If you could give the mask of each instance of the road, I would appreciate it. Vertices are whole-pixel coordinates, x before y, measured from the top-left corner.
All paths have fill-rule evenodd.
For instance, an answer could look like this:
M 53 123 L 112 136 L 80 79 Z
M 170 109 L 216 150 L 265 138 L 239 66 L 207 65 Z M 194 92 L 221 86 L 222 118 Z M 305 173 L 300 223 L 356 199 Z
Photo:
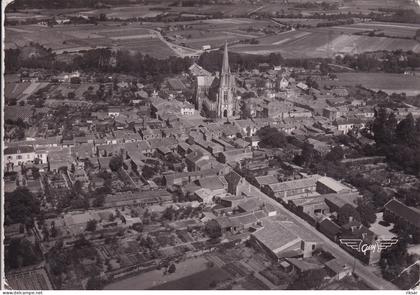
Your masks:
M 355 265 L 354 273 L 368 285 L 372 288 L 380 290 L 398 290 L 398 287 L 382 278 L 375 275 L 370 268 L 355 258 L 328 238 L 318 231 L 312 226 L 302 219 L 288 210 L 282 205 L 265 194 L 255 187 L 250 184 L 250 190 L 244 188 L 244 192 L 252 195 L 256 195 L 266 202 L 274 206 L 280 214 L 284 214 L 297 224 L 306 229 L 319 238 L 323 243 L 323 248 L 338 258 L 339 258 L 345 263 L 351 266 Z
M 170 42 L 165 39 L 159 31 L 151 29 L 147 29 L 154 34 L 163 42 L 178 56 L 183 58 L 184 57 L 198 56 L 204 51 L 202 50 L 198 50 L 178 45 Z

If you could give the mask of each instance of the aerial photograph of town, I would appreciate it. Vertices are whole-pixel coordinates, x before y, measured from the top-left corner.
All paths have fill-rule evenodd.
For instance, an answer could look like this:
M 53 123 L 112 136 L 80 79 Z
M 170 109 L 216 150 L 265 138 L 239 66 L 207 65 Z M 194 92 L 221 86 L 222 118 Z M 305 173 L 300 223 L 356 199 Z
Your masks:
M 420 288 L 420 0 L 18 0 L 3 2 L 2 37 L 2 140 L 1 289 L 12 290 L 145 290 L 400 290 L 416 293 Z

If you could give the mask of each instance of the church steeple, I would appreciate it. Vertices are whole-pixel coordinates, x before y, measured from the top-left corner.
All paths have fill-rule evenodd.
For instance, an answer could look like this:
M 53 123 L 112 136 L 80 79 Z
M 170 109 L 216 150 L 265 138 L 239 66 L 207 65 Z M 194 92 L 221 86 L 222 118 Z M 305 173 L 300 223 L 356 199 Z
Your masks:
M 225 42 L 224 51 L 223 60 L 222 65 L 221 74 L 229 74 L 230 72 L 229 62 L 228 58 L 228 54 L 227 41 Z
M 229 64 L 228 54 L 227 41 L 225 44 L 222 65 L 219 80 L 220 78 L 219 87 L 217 98 L 217 112 L 219 118 L 227 118 L 235 116 L 235 103 L 234 99 L 235 79 L 233 75 L 231 74 Z

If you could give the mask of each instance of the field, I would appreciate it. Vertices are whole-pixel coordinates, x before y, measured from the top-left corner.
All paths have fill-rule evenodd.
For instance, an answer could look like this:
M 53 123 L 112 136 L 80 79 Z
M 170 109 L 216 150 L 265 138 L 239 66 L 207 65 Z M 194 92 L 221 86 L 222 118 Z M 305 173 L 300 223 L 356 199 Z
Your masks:
M 207 290 L 212 288 L 210 286 L 212 282 L 220 282 L 225 280 L 230 279 L 230 275 L 225 271 L 223 269 L 214 267 L 215 268 L 210 268 L 200 272 L 195 273 L 189 276 L 181 278 L 177 280 L 168 282 L 164 284 L 156 286 L 150 289 L 157 290 Z
M 139 51 L 157 58 L 165 58 L 171 55 L 175 55 L 174 51 L 161 41 L 155 33 L 147 29 L 141 27 L 137 24 L 133 24 L 125 26 L 117 23 L 107 23 L 98 25 L 58 25 L 51 28 L 39 25 L 25 25 L 9 27 L 5 27 L 5 44 L 6 48 L 13 48 L 17 45 L 22 47 L 30 42 L 37 42 L 52 50 L 58 54 L 65 52 L 71 52 L 102 47 L 108 47 L 116 49 L 126 49 L 134 51 Z
M 213 48 L 221 47 L 226 40 L 230 43 L 235 43 L 241 40 L 258 38 L 263 36 L 266 34 L 262 30 L 272 28 L 281 29 L 278 25 L 268 21 L 262 21 L 238 18 L 239 19 L 217 19 L 205 20 L 198 22 L 184 22 L 185 29 L 181 29 L 167 32 L 166 35 L 173 39 L 175 43 L 180 44 L 196 49 L 200 49 L 205 45 L 209 45 Z
M 155 17 L 163 12 L 159 10 L 153 10 L 161 6 L 155 5 L 143 5 L 139 6 L 117 7 L 110 8 L 98 9 L 83 11 L 77 13 L 84 16 L 98 16 L 101 14 L 106 14 L 107 18 L 114 18 L 127 19 L 135 17 Z
M 176 269 L 175 273 L 163 275 L 163 269 L 150 271 L 117 281 L 116 281 L 104 287 L 105 290 L 140 290 L 150 289 L 161 285 L 171 281 L 175 281 L 193 275 L 198 272 L 206 271 L 207 267 L 207 259 L 200 257 L 186 260 L 176 264 Z
M 371 22 L 367 22 L 365 23 L 360 23 L 344 26 L 337 26 L 329 28 L 325 28 L 322 30 L 332 30 L 342 32 L 340 33 L 352 34 L 360 32 L 375 32 L 376 35 L 382 33 L 387 36 L 404 37 L 412 38 L 416 35 L 416 31 L 420 29 L 420 25 L 418 24 L 391 23 Z
M 255 45 L 243 44 L 239 44 L 232 47 L 232 51 L 249 54 L 268 54 L 274 52 L 280 53 L 287 58 L 316 57 L 329 57 L 336 53 L 351 54 L 383 50 L 411 50 L 415 52 L 420 52 L 420 42 L 410 39 L 402 39 L 382 37 L 373 37 L 358 35 L 353 35 L 355 32 L 376 29 L 381 30 L 390 35 L 400 35 L 411 36 L 420 26 L 416 25 L 390 24 L 376 23 L 365 23 L 349 26 L 341 26 L 326 28 L 318 28 L 298 30 L 293 30 L 275 35 L 258 38 L 259 44 Z
M 388 93 L 400 93 L 404 92 L 408 95 L 415 95 L 420 94 L 420 76 L 410 76 L 401 74 L 379 73 L 338 73 L 338 80 L 334 81 L 328 81 L 327 85 L 361 85 L 367 88 L 375 90 L 382 90 Z
M 47 83 L 29 82 L 17 83 L 11 82 L 13 83 L 5 83 L 4 94 L 5 100 L 16 99 L 17 101 L 24 100 L 32 94 L 36 92 L 38 90 L 47 86 L 49 84 Z

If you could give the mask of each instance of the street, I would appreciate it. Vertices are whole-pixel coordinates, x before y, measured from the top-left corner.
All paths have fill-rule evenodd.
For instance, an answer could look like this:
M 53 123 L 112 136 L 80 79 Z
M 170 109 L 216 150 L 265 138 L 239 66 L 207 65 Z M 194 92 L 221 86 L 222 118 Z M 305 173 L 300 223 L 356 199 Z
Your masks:
M 254 186 L 246 182 L 245 185 L 248 184 L 251 188 L 244 188 L 244 192 L 248 194 L 255 195 L 274 206 L 277 210 L 279 214 L 282 214 L 287 216 L 297 224 L 306 229 L 318 237 L 323 243 L 323 248 L 338 258 L 342 260 L 347 264 L 351 266 L 355 266 L 354 273 L 370 287 L 374 289 L 383 290 L 398 290 L 398 287 L 382 278 L 375 275 L 370 268 L 355 258 L 328 238 L 305 221 L 288 210 L 285 207 L 262 192 Z

